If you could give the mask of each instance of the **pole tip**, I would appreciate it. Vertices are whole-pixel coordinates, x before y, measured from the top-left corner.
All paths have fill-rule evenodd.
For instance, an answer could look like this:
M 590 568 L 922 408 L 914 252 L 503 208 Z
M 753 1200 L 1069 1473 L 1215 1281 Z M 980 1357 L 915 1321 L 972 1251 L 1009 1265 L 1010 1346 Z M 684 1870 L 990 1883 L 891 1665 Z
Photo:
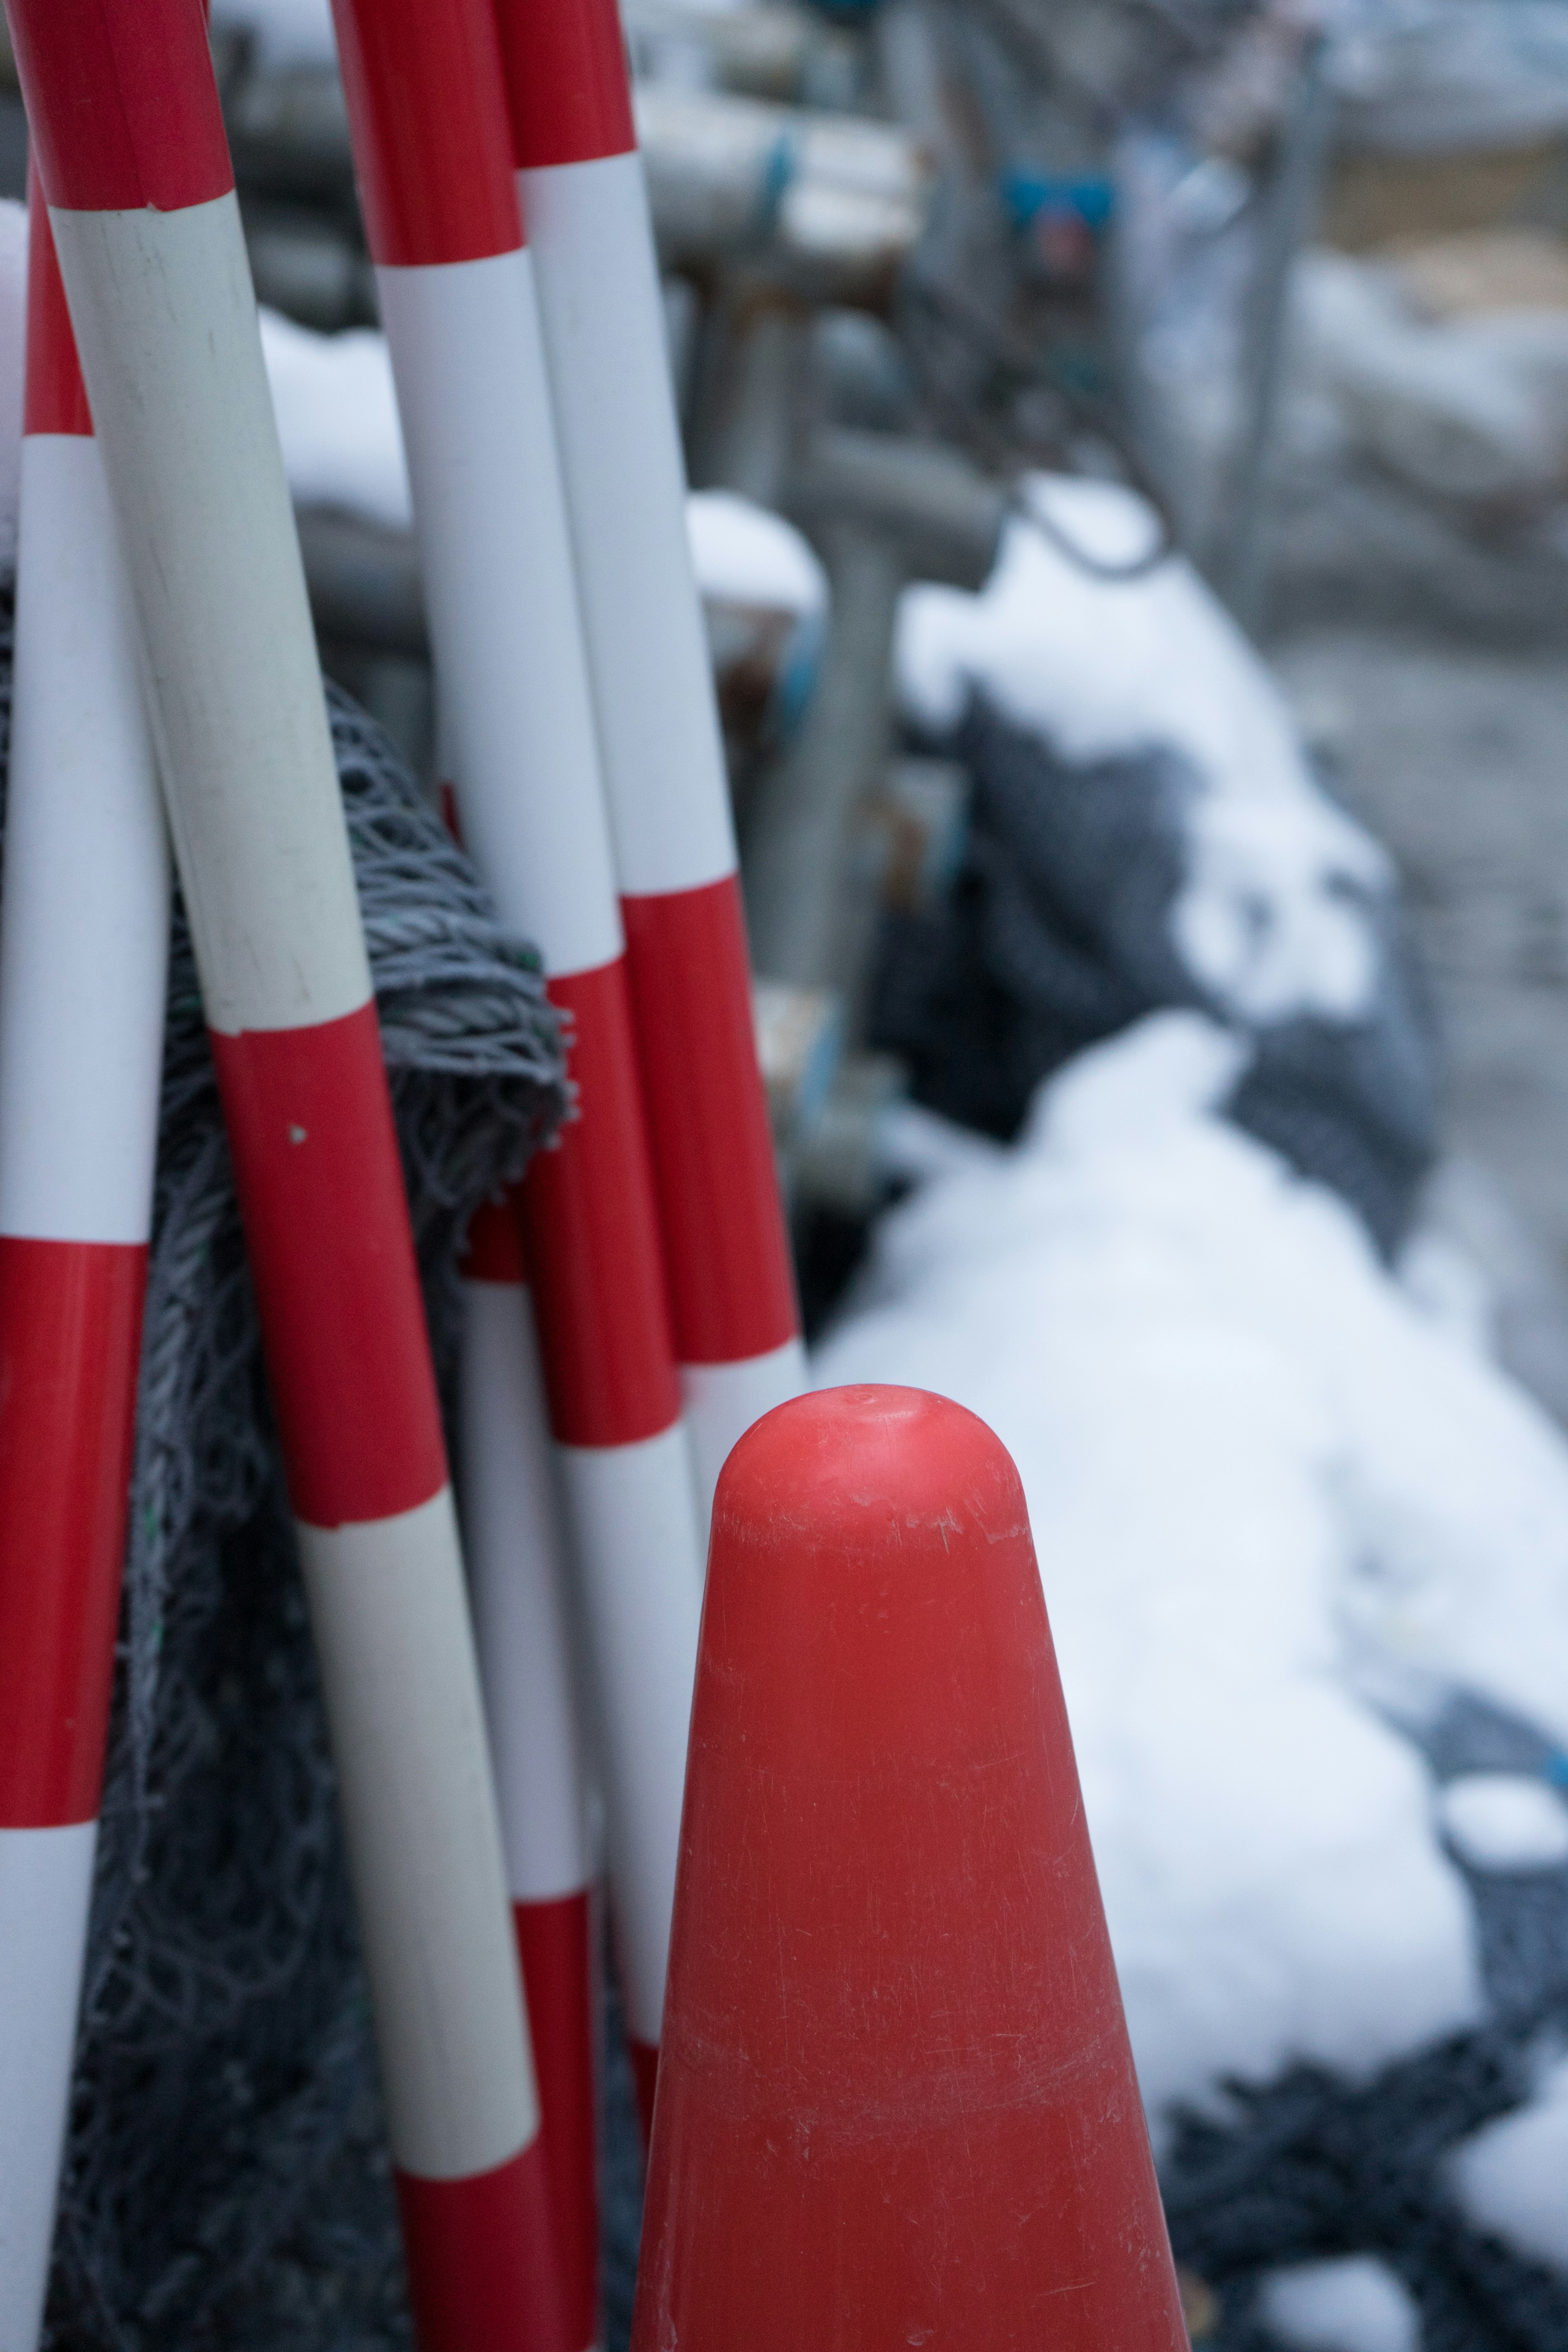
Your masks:
M 908 1388 L 867 1387 L 819 1392 L 778 1407 L 741 1439 L 719 1481 L 697 1680 L 633 2352 L 795 2351 L 800 2344 L 963 2346 L 968 2352 L 1051 2343 L 1058 2352 L 1180 2352 L 1185 2336 L 1100 1903 L 1021 1483 L 995 1433 L 955 1403 Z

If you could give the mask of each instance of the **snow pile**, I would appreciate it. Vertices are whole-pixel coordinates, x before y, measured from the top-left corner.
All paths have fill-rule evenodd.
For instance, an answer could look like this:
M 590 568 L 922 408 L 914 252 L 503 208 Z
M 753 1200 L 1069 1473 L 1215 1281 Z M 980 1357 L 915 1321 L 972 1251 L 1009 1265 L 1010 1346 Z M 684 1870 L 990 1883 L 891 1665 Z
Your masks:
M 1474 1869 L 1491 1872 L 1529 1871 L 1555 1868 L 1568 1862 L 1568 1811 L 1543 1781 L 1516 1773 L 1491 1771 L 1464 1774 L 1447 1783 L 1438 1802 L 1441 1828 L 1455 1851 Z
M 1200 1014 L 1171 1012 L 1079 1057 L 1043 1091 L 1019 1145 L 1005 1150 L 906 1109 L 889 1127 L 889 1156 L 923 1181 L 879 1228 L 868 1273 L 814 1363 L 818 1382 L 909 1382 L 952 1396 L 988 1421 L 1014 1453 L 1027 1493 L 1133 2044 L 1158 2145 L 1167 2141 L 1173 2102 L 1211 2103 L 1226 2077 L 1263 2084 L 1302 2059 L 1355 2079 L 1479 2018 L 1484 2006 L 1469 1909 L 1418 1748 L 1396 1726 L 1431 1723 L 1458 1692 L 1491 1703 L 1561 1738 L 1568 1732 L 1568 1452 L 1533 1405 L 1387 1278 L 1348 1208 L 1215 1115 L 1247 1048 Z M 1395 2306 L 1361 2274 L 1284 2294 L 1310 2343 L 1401 2347 Z M 1462 2175 L 1468 2195 L 1505 2213 L 1548 2109 L 1494 2128 Z M 1370 2315 L 1360 2333 L 1310 2333 L 1313 2308 L 1343 2317 L 1359 2300 Z
M 1325 798 L 1308 769 L 1281 700 L 1245 638 L 1184 560 L 1172 557 L 1139 579 L 1103 578 L 1083 568 L 1058 542 L 1062 537 L 1104 566 L 1133 565 L 1152 548 L 1156 524 L 1145 502 L 1119 484 L 1034 475 L 1023 493 L 1050 534 L 1022 516 L 1009 524 L 993 576 L 979 595 L 926 584 L 908 591 L 901 606 L 895 657 L 904 716 L 930 736 L 950 736 L 975 698 L 1075 767 L 1163 751 L 1181 755 L 1194 786 L 1184 817 L 1186 873 L 1170 918 L 1173 941 L 1194 981 L 1227 1011 L 1247 1022 L 1268 1023 L 1305 1013 L 1347 1022 L 1368 1011 L 1376 974 L 1365 907 L 1386 897 L 1394 880 L 1386 856 L 1369 835 Z
M 1266 2284 L 1261 2300 L 1261 2317 L 1283 2344 L 1300 2347 L 1300 2352 L 1420 2352 L 1419 2317 L 1406 2289 L 1386 2266 L 1372 2258 L 1358 2257 L 1291 2267 L 1277 2273 Z
M 787 613 L 804 621 L 824 615 L 827 603 L 826 575 L 818 559 L 801 533 L 773 512 L 734 492 L 713 490 L 689 494 L 687 512 L 689 535 L 700 586 L 704 599 Z

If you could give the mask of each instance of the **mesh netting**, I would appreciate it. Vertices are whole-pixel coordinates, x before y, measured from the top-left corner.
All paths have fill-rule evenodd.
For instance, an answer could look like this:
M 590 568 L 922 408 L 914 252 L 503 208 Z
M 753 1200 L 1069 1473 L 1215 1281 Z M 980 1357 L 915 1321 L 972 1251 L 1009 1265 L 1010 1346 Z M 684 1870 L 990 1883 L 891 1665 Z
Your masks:
M 122 1625 L 73 2106 L 49 2311 L 49 2341 L 82 2352 L 149 2347 L 382 2347 L 411 2341 L 370 2040 L 369 2015 L 336 1818 L 334 1783 L 229 1163 L 186 926 L 175 912 L 163 1085 L 159 1156 Z M 457 1251 L 468 1217 L 554 1129 L 566 1106 L 560 1036 L 534 953 L 501 928 L 483 891 L 380 730 L 333 690 L 331 723 L 438 1372 L 449 1398 L 458 1327 Z M 0 634 L 0 736 L 9 732 L 10 624 Z
M 1197 782 L 1184 758 L 1160 747 L 1082 766 L 1070 762 L 977 697 L 954 736 L 941 746 L 968 767 L 973 789 L 964 863 L 952 895 L 934 909 L 885 919 L 870 1009 L 873 1041 L 909 1060 L 916 1098 L 956 1121 L 1010 1140 L 1041 1081 L 1076 1054 L 1161 1006 L 1193 1004 L 1231 1022 L 1235 1012 L 1209 997 L 1176 952 L 1170 916 L 1190 859 L 1189 824 Z M 1313 1180 L 1327 1183 L 1356 1208 L 1380 1248 L 1391 1255 L 1404 1239 L 1438 1138 L 1436 1037 L 1396 898 L 1360 900 L 1357 912 L 1377 979 L 1366 1017 L 1350 1024 L 1308 1016 L 1251 1028 L 1252 1061 L 1227 1106 L 1227 1115 Z

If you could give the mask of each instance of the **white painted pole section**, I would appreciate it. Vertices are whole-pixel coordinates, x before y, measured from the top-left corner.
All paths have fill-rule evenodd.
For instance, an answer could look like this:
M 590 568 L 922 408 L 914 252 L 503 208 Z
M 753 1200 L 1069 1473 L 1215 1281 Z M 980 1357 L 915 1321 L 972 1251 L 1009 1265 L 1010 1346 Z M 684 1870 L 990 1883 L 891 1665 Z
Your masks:
M 476 1659 L 466 1617 L 451 1609 L 440 1568 L 457 1550 L 449 1489 L 395 1520 L 329 1530 L 300 1528 L 310 1610 L 331 1719 L 355 1892 L 380 2032 L 398 2061 L 383 2074 L 394 2162 L 424 2180 L 457 2179 L 500 2166 L 537 2136 L 539 2115 L 511 1943 L 494 1932 L 508 1915 L 499 1824 L 487 1770 Z M 467 2020 L 460 2042 L 451 2033 L 452 2018 Z
M 5 838 L 5 891 L 0 935 L 0 1233 L 72 1242 L 141 1245 L 148 1240 L 157 1128 L 168 937 L 169 873 L 166 838 L 138 675 L 134 630 L 97 441 L 87 435 L 29 435 L 22 442 L 16 657 Z
M 0 2163 L 0 2352 L 36 2352 L 45 2306 L 58 2181 L 63 2154 L 97 1832 L 96 1822 L 47 1829 L 0 1829 L 0 1966 L 5 1991 L 0 1999 L 0 2126 L 8 2140 L 24 2126 L 29 2142 L 26 2164 Z
M 735 884 L 736 849 L 710 667 L 687 533 L 684 462 L 667 366 L 662 301 L 642 160 L 635 150 L 521 170 L 517 185 L 529 230 L 630 957 L 630 971 L 701 1524 L 706 1532 L 717 1476 L 732 1444 L 761 1414 L 805 1390 L 807 1376 L 748 1014 L 749 971 L 738 902 L 732 923 L 700 896 Z M 552 68 L 536 8 L 516 10 L 514 76 Z M 690 1013 L 707 978 L 710 1007 L 706 1029 Z
M 297 541 L 294 537 L 237 200 L 232 193 L 178 211 L 75 212 L 52 207 L 50 216 L 100 440 L 105 452 L 148 665 L 150 713 L 170 792 L 170 818 L 184 873 L 202 880 L 187 898 L 208 1026 L 227 1034 L 328 1022 L 365 1005 L 372 992 L 361 928 L 342 919 L 355 892 Z M 171 512 L 200 515 L 201 529 L 169 529 Z M 263 768 L 270 782 L 265 796 L 251 788 Z
M 583 603 L 620 888 L 626 896 L 658 895 L 712 883 L 735 871 L 737 856 L 709 655 L 686 528 L 684 465 L 665 367 L 666 333 L 642 161 L 636 152 L 518 173 L 554 400 L 553 415 Z
M 475 1622 L 511 1895 L 515 1902 L 540 1903 L 580 1893 L 592 1877 L 584 1809 L 584 1770 L 564 1591 L 565 1533 L 557 1503 L 555 1465 L 531 1301 L 521 1283 L 464 1281 L 461 1385 L 460 1496 Z
M 510 1207 L 481 1212 L 464 1283 L 458 1469 L 463 1530 L 505 1852 L 531 2030 L 542 2111 L 542 2147 L 551 2193 L 569 2338 L 563 2352 L 588 2352 L 600 2333 L 599 2256 L 597 1992 L 584 1773 L 569 1620 L 566 1540 L 532 1306 L 515 1242 L 515 1213 Z
M 680 1423 L 651 1439 L 616 1448 L 560 1447 L 559 1457 L 572 1515 L 603 1688 L 615 1696 L 598 1725 L 613 1878 L 622 1895 L 616 1921 L 629 2033 L 649 2048 L 658 2042 L 679 1833 L 679 1808 L 668 1803 L 668 1790 L 682 1787 L 701 1597 L 694 1582 L 683 1611 L 668 1581 L 640 1572 L 644 1559 L 679 1559 L 691 1545 L 691 1473 L 685 1428 Z
M 606 964 L 623 951 L 594 722 L 529 255 L 521 248 L 469 262 L 377 268 L 382 313 L 395 373 L 442 709 L 442 734 L 459 793 L 463 838 L 505 917 L 540 944 L 552 980 Z

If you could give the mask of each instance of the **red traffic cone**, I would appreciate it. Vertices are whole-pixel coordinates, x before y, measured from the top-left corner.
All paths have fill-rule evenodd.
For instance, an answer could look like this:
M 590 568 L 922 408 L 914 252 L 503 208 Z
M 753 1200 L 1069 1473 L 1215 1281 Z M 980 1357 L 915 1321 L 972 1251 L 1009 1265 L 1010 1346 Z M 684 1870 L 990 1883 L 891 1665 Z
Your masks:
M 778 1407 L 741 1439 L 718 1484 L 694 1706 L 633 2352 L 1183 2352 L 1186 2339 L 1021 1486 L 1011 1459 L 988 1428 L 957 1405 L 913 1390 L 860 1387 L 814 1395 Z

